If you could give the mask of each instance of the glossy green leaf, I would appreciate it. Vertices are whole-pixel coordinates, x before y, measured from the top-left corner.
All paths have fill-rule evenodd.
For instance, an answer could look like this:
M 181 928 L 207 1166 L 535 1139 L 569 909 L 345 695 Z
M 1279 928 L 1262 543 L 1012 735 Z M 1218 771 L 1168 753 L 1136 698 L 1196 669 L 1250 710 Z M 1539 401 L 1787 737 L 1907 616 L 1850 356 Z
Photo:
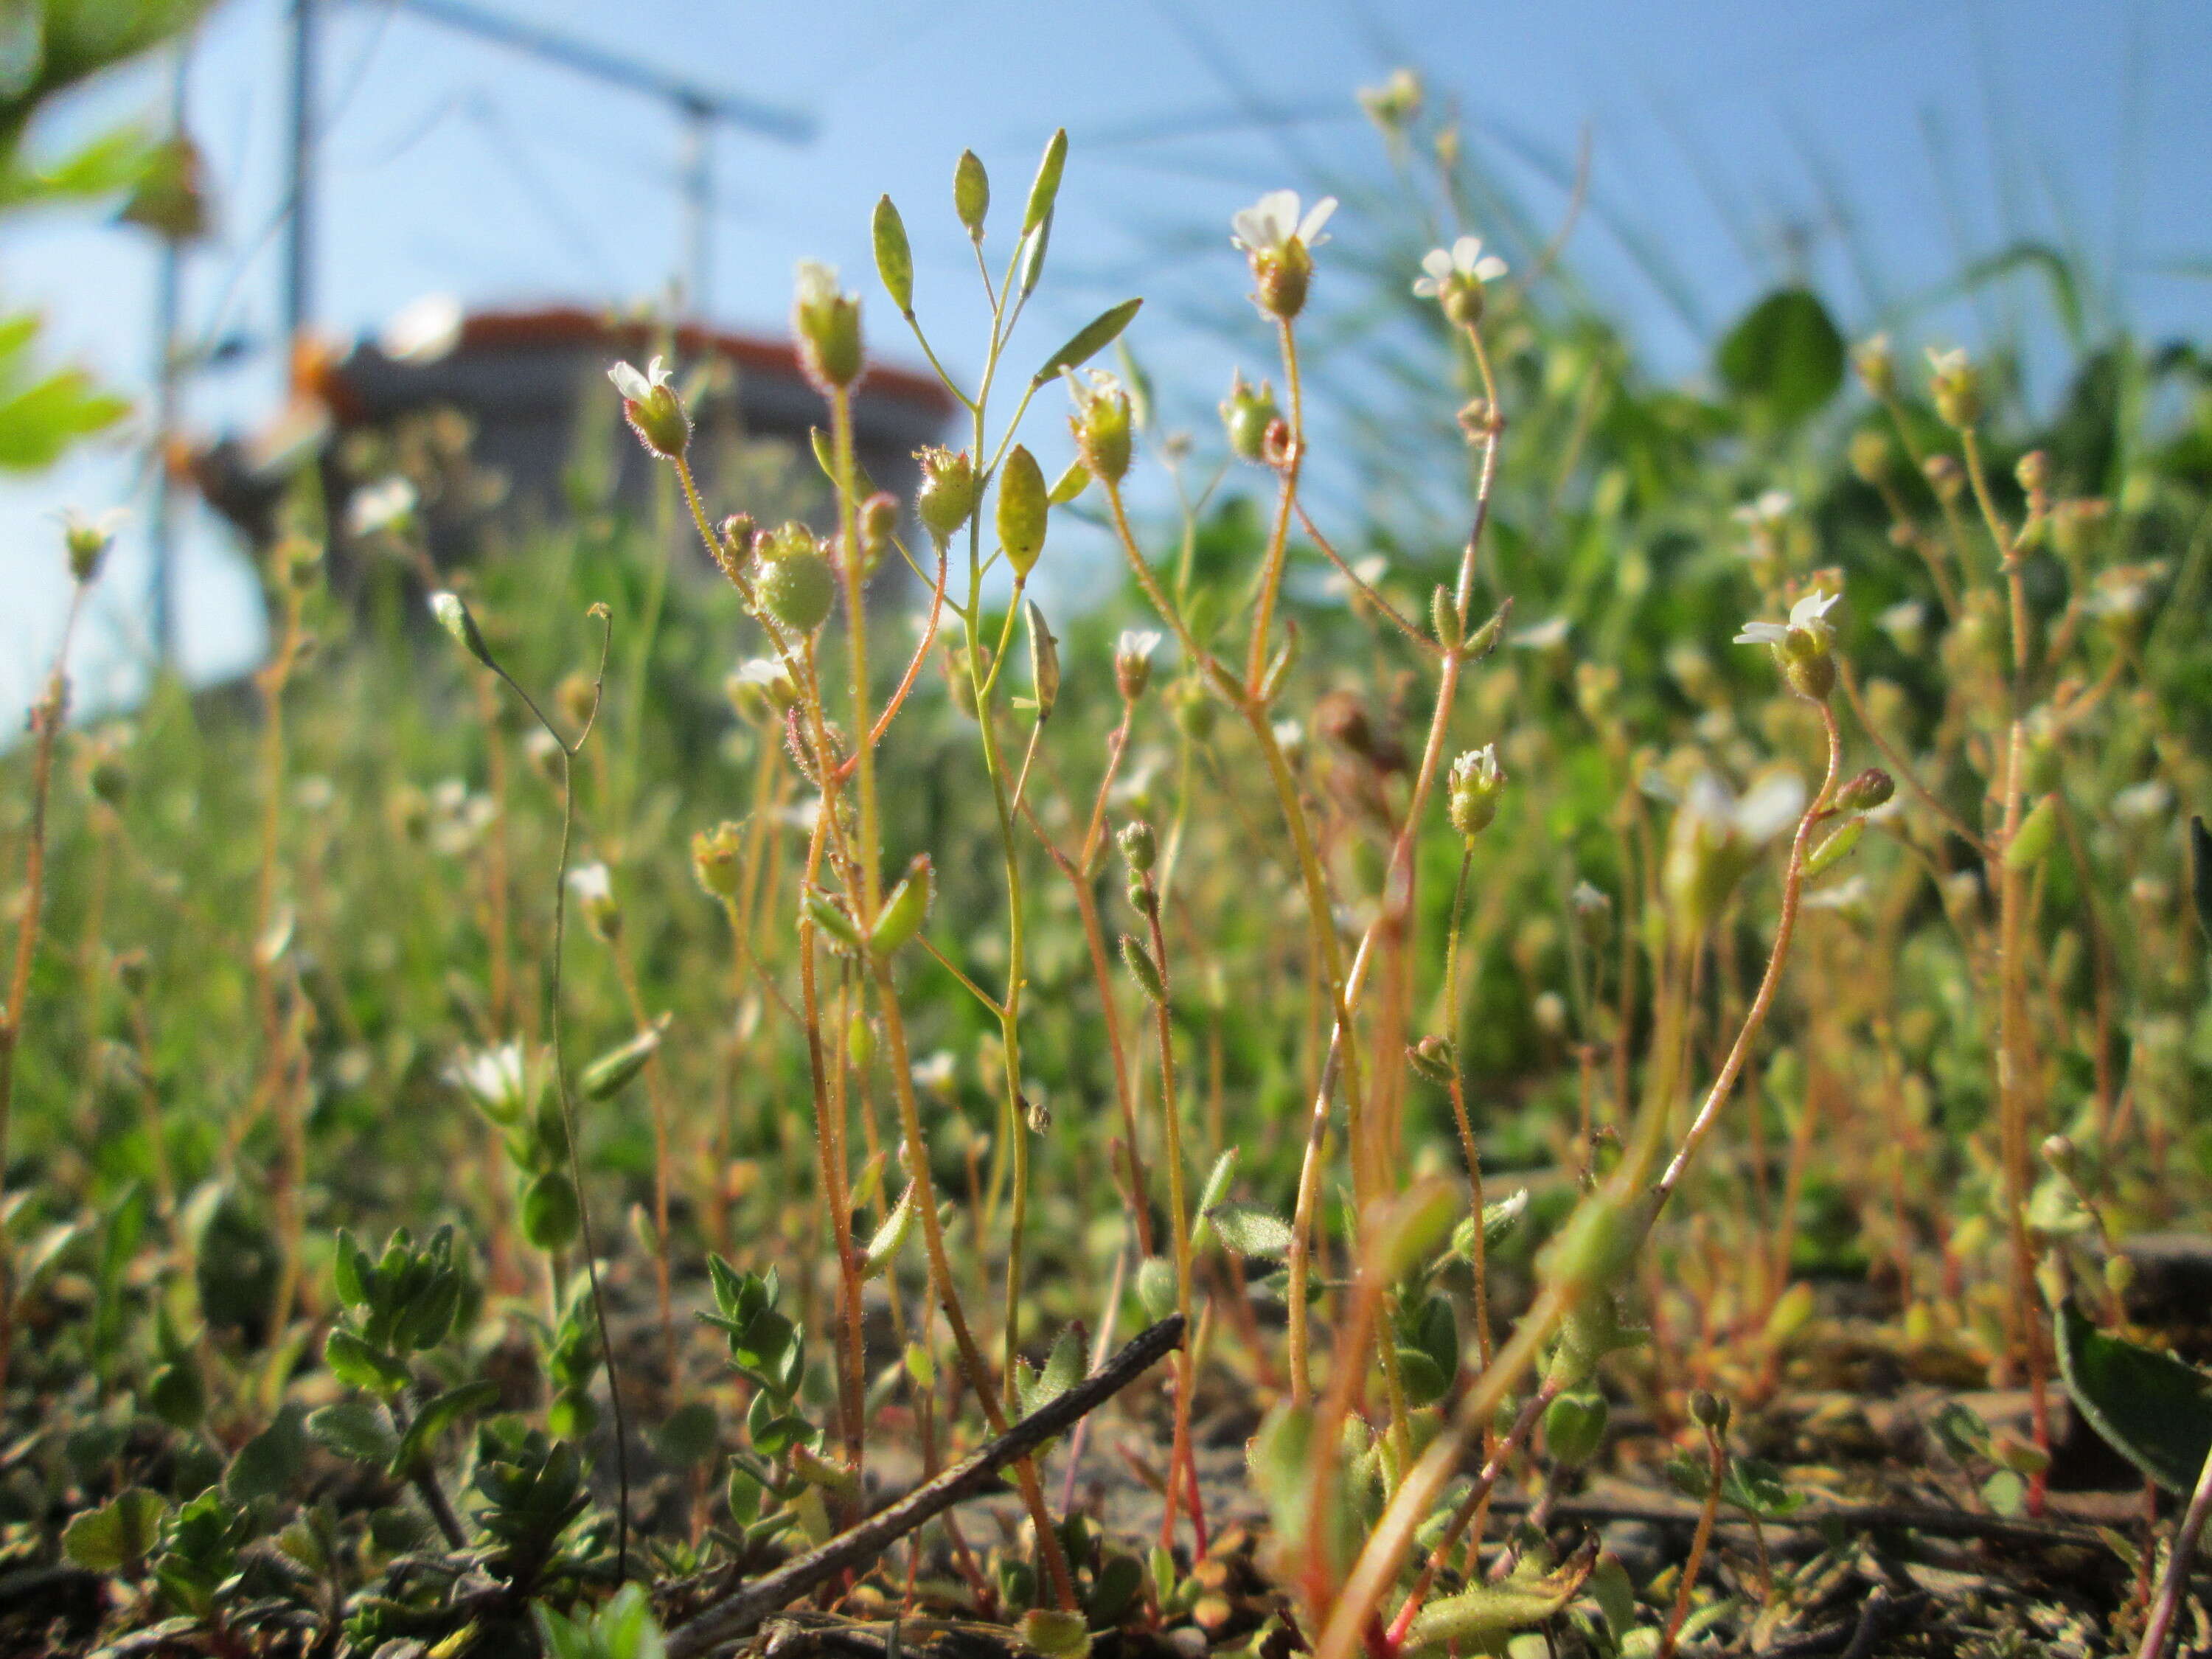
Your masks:
M 2145 1475 L 2177 1494 L 2191 1491 L 2212 1449 L 2212 1376 L 2167 1354 L 2101 1333 L 2070 1300 L 2061 1306 L 2057 1320 L 2058 1355 L 2068 1395 L 2101 1437 Z
M 1809 289 L 1789 287 L 1765 297 L 1729 331 L 1718 348 L 1717 364 L 1722 381 L 1733 394 L 1759 405 L 1772 420 L 1784 426 L 1795 425 L 1823 407 L 1842 386 L 1845 368 L 1845 344 L 1823 303 Z

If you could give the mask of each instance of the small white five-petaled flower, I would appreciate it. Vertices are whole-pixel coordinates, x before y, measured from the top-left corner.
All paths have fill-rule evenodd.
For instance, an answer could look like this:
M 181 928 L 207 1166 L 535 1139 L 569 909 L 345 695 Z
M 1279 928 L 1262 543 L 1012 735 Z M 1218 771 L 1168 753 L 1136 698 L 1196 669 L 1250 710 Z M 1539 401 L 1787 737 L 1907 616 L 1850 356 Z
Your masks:
M 1484 255 L 1480 239 L 1471 234 L 1460 236 L 1449 248 L 1432 248 L 1420 261 L 1424 275 L 1413 282 L 1413 292 L 1420 298 L 1441 298 L 1455 285 L 1487 283 L 1502 277 L 1509 272 L 1505 261 L 1495 255 Z
M 664 357 L 655 355 L 643 374 L 626 361 L 615 362 L 608 371 L 609 378 L 625 401 L 638 404 L 648 403 L 657 389 L 669 386 L 670 375 Z
M 1826 615 L 1840 600 L 1840 592 L 1828 593 L 1815 590 L 1798 599 L 1792 606 L 1787 624 L 1756 620 L 1746 623 L 1733 642 L 1741 644 L 1779 644 L 1784 641 L 1793 629 L 1811 632 L 1826 628 Z
M 1334 197 L 1324 197 L 1301 217 L 1301 199 L 1297 191 L 1286 189 L 1268 192 L 1255 204 L 1238 211 L 1232 216 L 1233 245 L 1250 254 L 1279 251 L 1295 240 L 1310 250 L 1329 240 L 1322 229 L 1339 204 Z

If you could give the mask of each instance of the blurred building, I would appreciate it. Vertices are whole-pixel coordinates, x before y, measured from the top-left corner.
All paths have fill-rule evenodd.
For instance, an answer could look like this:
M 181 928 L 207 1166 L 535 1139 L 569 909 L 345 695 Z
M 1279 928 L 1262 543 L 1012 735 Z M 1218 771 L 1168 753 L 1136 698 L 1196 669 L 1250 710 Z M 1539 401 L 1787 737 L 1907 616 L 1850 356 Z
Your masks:
M 829 403 L 805 378 L 789 339 L 620 320 L 578 307 L 457 313 L 426 337 L 392 333 L 296 368 L 295 402 L 262 432 L 219 441 L 191 460 L 202 494 L 257 545 L 273 536 L 284 485 L 311 449 L 319 456 L 341 563 L 347 498 L 396 474 L 417 486 L 431 556 L 441 565 L 466 559 L 487 535 L 559 520 L 581 508 L 644 509 L 656 465 L 623 427 L 606 370 L 614 361 L 670 357 L 680 386 L 696 384 L 691 459 L 711 512 L 745 510 L 765 521 L 799 515 L 826 529 L 830 495 L 810 449 L 811 432 L 830 427 Z M 876 363 L 856 390 L 854 411 L 856 452 L 864 473 L 910 505 L 919 474 L 914 452 L 945 438 L 956 401 L 935 377 Z

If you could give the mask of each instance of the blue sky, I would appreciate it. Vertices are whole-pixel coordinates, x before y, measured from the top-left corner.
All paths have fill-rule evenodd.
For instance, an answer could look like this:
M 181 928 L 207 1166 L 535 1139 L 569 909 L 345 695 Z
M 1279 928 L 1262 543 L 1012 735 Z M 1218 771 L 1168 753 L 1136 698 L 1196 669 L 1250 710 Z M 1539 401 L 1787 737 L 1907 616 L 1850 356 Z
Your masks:
M 1374 168 L 1378 149 L 1351 92 L 1407 62 L 1462 106 L 1473 147 L 1533 181 L 1515 155 L 1570 155 L 1588 125 L 1595 201 L 1668 251 L 1703 317 L 1717 325 L 1784 271 L 1807 266 L 1849 311 L 1869 309 L 1823 191 L 1842 197 L 1883 281 L 1907 292 L 2024 235 L 2073 242 L 2118 282 L 2124 313 L 2148 331 L 2202 331 L 2209 286 L 2166 268 L 2207 254 L 2205 156 L 2212 154 L 2212 8 L 2197 0 L 1556 0 L 1546 5 L 1442 0 L 1130 0 L 1112 8 L 1052 0 L 811 0 L 804 8 L 662 0 L 481 0 L 482 5 L 811 116 L 819 136 L 798 149 L 726 131 L 716 137 L 713 316 L 737 325 L 780 326 L 796 259 L 823 257 L 872 293 L 867 216 L 879 191 L 898 198 L 915 240 L 921 301 L 963 317 L 972 273 L 948 203 L 952 159 L 972 145 L 991 167 L 1002 215 L 1012 213 L 1045 136 L 1064 123 L 1073 137 L 1038 342 L 1155 279 L 1163 232 L 1215 222 L 1223 292 L 1243 278 L 1225 236 L 1229 212 L 1306 168 Z M 464 38 L 377 0 L 325 0 L 320 321 L 357 334 L 428 291 L 481 303 L 647 299 L 664 289 L 681 255 L 678 122 L 653 102 Z M 187 325 L 270 342 L 276 310 L 283 106 L 283 0 L 226 0 L 207 21 L 191 63 L 191 126 L 210 159 L 222 233 L 188 276 Z M 60 215 L 11 228 L 0 252 L 0 295 L 48 313 L 50 348 L 135 391 L 149 378 L 154 255 L 138 234 Z M 118 447 L 85 454 L 46 479 L 0 485 L 0 716 L 13 725 L 52 647 L 66 589 L 48 511 L 128 500 L 137 474 Z M 198 523 L 187 538 L 183 631 L 188 667 L 214 674 L 251 662 L 259 641 L 250 580 L 216 531 Z M 1578 229 L 1575 256 L 1633 318 L 1668 373 L 1697 374 L 1706 342 L 1654 295 L 1595 213 Z M 141 550 L 125 540 L 78 662 L 82 698 L 126 696 L 143 647 Z M 167 72 L 153 64 L 114 75 L 57 113 L 50 142 L 161 108 Z M 267 351 L 192 389 L 192 422 L 212 431 L 264 409 L 276 375 Z M 1174 368 L 1212 398 L 1236 358 L 1232 341 L 1176 337 Z

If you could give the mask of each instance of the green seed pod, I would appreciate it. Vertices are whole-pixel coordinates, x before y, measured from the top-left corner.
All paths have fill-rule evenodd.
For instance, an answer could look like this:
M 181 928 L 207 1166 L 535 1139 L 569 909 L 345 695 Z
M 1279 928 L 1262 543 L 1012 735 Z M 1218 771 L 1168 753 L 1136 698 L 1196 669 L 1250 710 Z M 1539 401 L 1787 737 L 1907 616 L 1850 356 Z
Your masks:
M 1176 682 L 1171 696 L 1173 716 L 1179 730 L 1194 742 L 1203 744 L 1212 736 L 1218 715 L 1217 706 L 1204 687 L 1194 679 L 1185 678 Z
M 1149 998 L 1156 1004 L 1164 1002 L 1167 997 L 1166 988 L 1160 969 L 1143 945 L 1132 935 L 1125 933 L 1121 938 L 1121 950 L 1126 963 Z
M 2054 842 L 2057 826 L 2056 795 L 2045 795 L 2022 821 L 2004 849 L 2003 864 L 2008 870 L 2017 872 L 2030 869 L 2047 854 Z
M 1601 1395 L 1592 1389 L 1563 1394 L 1553 1401 L 1545 1413 L 1543 1425 L 1546 1446 L 1553 1460 L 1564 1469 L 1577 1468 L 1590 1460 L 1601 1443 L 1609 1417 L 1607 1403 Z
M 1024 580 L 1036 565 L 1045 544 L 1048 508 L 1047 485 L 1036 460 L 1025 447 L 1015 445 L 1004 461 L 999 482 L 996 526 L 999 540 L 1018 578 Z
M 591 1101 L 603 1101 L 612 1097 L 643 1070 L 660 1045 L 665 1018 L 661 1024 L 641 1032 L 623 1044 L 590 1062 L 578 1076 L 580 1091 Z
M 880 960 L 887 957 L 914 938 L 919 932 L 928 914 L 933 891 L 933 868 L 927 854 L 919 855 L 911 862 L 907 873 L 885 899 L 868 939 L 869 952 Z
M 892 301 L 904 316 L 910 318 L 914 315 L 913 289 L 914 272 L 910 245 L 902 218 L 888 194 L 881 196 L 874 211 L 872 233 L 878 275 Z
M 1863 817 L 1853 817 L 1846 820 L 1807 856 L 1803 873 L 1807 878 L 1817 877 L 1833 866 L 1853 850 L 1863 832 L 1865 823 Z
M 1462 642 L 1462 633 L 1452 594 L 1446 586 L 1439 584 L 1434 588 L 1431 598 L 1431 617 L 1433 633 L 1438 642 L 1448 650 L 1456 649 Z
M 957 217 L 974 241 L 980 242 L 983 239 L 990 194 L 988 178 L 984 165 L 972 150 L 963 150 L 955 167 L 954 200 Z
M 520 1215 L 525 1237 L 536 1249 L 549 1252 L 564 1249 L 575 1240 L 580 1226 L 580 1209 L 575 1188 L 563 1171 L 553 1170 L 540 1174 L 526 1190 Z
M 816 550 L 778 557 L 762 567 L 755 588 L 761 606 L 779 623 L 800 633 L 811 633 L 826 621 L 835 604 L 836 579 L 828 560 Z
M 853 920 L 838 902 L 818 891 L 809 891 L 804 903 L 805 918 L 826 936 L 833 947 L 857 952 L 860 946 L 860 934 Z

